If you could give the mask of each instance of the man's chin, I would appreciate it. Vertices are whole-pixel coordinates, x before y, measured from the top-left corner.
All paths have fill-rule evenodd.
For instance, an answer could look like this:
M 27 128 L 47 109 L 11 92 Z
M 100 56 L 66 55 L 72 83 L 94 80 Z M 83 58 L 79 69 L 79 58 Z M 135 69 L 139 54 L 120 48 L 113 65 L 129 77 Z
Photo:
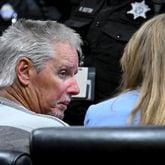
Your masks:
M 48 114 L 58 118 L 62 120 L 64 117 L 64 113 L 58 112 L 51 112 Z
M 64 114 L 56 114 L 58 115 L 53 115 L 56 117 L 62 120 L 63 120 L 64 116 Z

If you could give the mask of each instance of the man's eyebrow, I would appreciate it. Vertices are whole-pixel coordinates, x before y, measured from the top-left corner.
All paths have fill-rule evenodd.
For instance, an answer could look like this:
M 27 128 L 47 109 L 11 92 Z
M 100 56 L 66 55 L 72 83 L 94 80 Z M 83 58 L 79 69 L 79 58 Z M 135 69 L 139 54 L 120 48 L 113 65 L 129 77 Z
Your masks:
M 75 66 L 73 65 L 66 64 L 62 64 L 62 65 L 58 67 L 61 69 L 65 68 L 69 70 L 74 70 L 75 68 Z M 78 69 L 76 69 L 74 73 L 76 74 L 78 71 Z

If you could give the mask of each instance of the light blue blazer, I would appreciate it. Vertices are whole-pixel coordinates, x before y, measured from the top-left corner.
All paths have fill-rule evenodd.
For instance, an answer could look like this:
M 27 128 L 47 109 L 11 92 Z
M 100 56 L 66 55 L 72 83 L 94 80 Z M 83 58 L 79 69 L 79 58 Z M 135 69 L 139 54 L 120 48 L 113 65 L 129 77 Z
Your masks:
M 86 113 L 84 121 L 84 126 L 126 126 L 129 114 L 130 114 L 136 103 L 138 98 L 139 94 L 137 90 L 133 90 L 126 92 L 122 93 L 115 97 L 96 104 L 89 107 Z M 137 125 L 139 123 L 140 117 L 140 111 L 136 116 L 132 123 L 133 125 Z

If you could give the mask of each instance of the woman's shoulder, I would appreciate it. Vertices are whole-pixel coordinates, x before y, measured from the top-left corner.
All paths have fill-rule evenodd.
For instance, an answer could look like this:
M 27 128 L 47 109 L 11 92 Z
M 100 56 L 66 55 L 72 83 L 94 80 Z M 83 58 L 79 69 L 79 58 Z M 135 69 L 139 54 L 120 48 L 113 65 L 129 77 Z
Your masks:
M 96 104 L 90 105 L 88 109 L 86 114 L 91 115 L 93 115 L 91 116 L 98 114 L 96 115 L 105 114 L 109 114 L 113 112 L 122 113 L 130 113 L 131 109 L 132 110 L 136 103 L 138 98 L 139 94 L 137 90 L 132 90 L 130 91 L 122 92 L 122 93 L 114 97 L 103 101 Z
M 131 91 L 126 91 L 119 94 L 111 98 L 109 98 L 96 104 L 91 105 L 90 107 L 106 107 L 112 104 L 113 102 L 113 105 L 116 101 L 116 103 L 120 103 L 124 101 L 125 103 L 125 101 L 128 102 L 136 101 L 139 95 L 139 94 L 138 90 L 129 90 Z
M 136 103 L 138 98 L 138 91 L 134 90 L 130 91 L 128 91 L 121 93 L 118 95 L 112 98 L 106 100 L 97 104 L 93 105 L 92 105 L 89 107 L 85 117 L 85 125 L 125 125 L 127 120 L 128 116 L 132 110 Z

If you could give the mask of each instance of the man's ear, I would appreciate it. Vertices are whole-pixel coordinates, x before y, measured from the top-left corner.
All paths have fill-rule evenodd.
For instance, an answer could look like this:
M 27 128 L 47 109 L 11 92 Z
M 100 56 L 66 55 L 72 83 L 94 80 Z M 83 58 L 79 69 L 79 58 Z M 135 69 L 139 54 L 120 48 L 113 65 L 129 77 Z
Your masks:
M 34 66 L 33 67 L 32 63 L 28 58 L 24 57 L 20 57 L 17 63 L 16 68 L 16 72 L 18 80 L 21 84 L 27 86 L 29 84 L 30 76 L 31 71 Z

